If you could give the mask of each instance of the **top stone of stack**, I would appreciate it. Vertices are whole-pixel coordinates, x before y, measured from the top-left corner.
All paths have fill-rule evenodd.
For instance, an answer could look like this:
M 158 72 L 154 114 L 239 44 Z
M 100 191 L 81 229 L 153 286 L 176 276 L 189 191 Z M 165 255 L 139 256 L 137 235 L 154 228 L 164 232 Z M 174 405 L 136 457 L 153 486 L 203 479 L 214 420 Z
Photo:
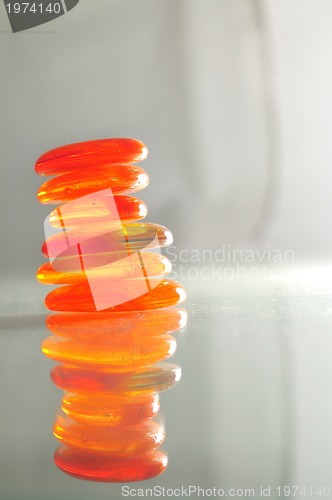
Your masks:
M 130 138 L 109 138 L 70 144 L 53 149 L 40 156 L 36 162 L 35 166 L 35 170 L 38 175 L 47 176 L 59 175 L 77 170 L 86 169 L 97 167 L 105 167 L 116 164 L 130 164 L 142 161 L 148 156 L 148 149 L 141 141 Z

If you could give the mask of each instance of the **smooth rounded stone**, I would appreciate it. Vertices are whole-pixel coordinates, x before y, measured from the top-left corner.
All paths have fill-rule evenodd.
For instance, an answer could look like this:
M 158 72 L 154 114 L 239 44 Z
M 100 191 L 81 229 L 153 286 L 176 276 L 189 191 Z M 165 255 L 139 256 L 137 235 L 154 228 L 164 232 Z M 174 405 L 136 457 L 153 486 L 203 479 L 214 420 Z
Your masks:
M 176 282 L 169 280 L 163 280 L 155 287 L 155 277 L 148 280 L 151 290 L 146 293 L 131 300 L 127 300 L 142 288 L 142 283 L 138 283 L 139 280 L 120 280 L 113 286 L 111 291 L 108 287 L 108 279 L 95 286 L 98 291 L 98 298 L 103 296 L 116 305 L 103 308 L 104 311 L 130 311 L 154 309 L 173 306 L 184 301 L 186 296 L 184 288 Z M 96 293 L 93 298 L 89 285 L 83 284 L 75 284 L 61 287 L 51 291 L 47 296 L 45 300 L 45 304 L 48 309 L 55 311 L 78 312 L 96 312 L 96 304 L 95 306 Z
M 47 328 L 53 333 L 62 337 L 82 339 L 98 339 L 106 337 L 110 335 L 120 335 L 129 333 L 134 335 L 146 337 L 170 333 L 185 328 L 188 316 L 186 311 L 180 308 L 172 307 L 163 309 L 128 312 L 116 312 L 106 313 L 102 312 L 92 313 L 54 313 L 47 316 L 46 321 Z
M 78 199 L 73 202 L 64 204 L 59 206 L 50 213 L 48 219 L 51 226 L 58 229 L 67 228 L 85 228 L 92 224 L 101 226 L 102 231 L 104 231 L 104 225 L 110 223 L 110 221 L 122 221 L 127 222 L 144 219 L 148 212 L 146 204 L 141 200 L 132 196 L 118 195 L 111 197 L 105 194 L 105 196 L 102 191 L 95 194 Z M 110 191 L 106 190 L 107 194 Z
M 89 279 L 108 279 L 111 286 L 112 281 L 116 282 L 120 279 L 130 279 L 141 278 L 145 275 L 149 277 L 154 277 L 166 275 L 170 273 L 172 268 L 171 263 L 166 257 L 160 254 L 149 252 L 141 252 L 140 259 L 136 265 L 133 259 L 121 259 L 112 263 L 112 266 L 99 266 L 89 270 Z M 50 263 L 44 263 L 38 270 L 36 276 L 39 281 L 44 284 L 88 284 L 86 272 L 81 270 L 73 272 L 71 271 L 59 271 L 54 269 Z M 137 265 L 143 262 L 143 265 Z
M 139 162 L 147 158 L 148 153 L 148 149 L 141 141 L 131 138 L 107 138 L 70 144 L 58 147 L 46 152 L 37 159 L 35 166 L 35 170 L 38 175 L 43 175 L 47 176 L 56 175 L 71 171 L 80 171 L 84 169 L 94 170 L 94 168 L 99 166 L 103 167 L 115 164 Z
M 167 363 L 162 363 L 151 366 L 142 367 L 130 373 L 118 373 L 106 368 L 91 369 L 65 364 L 57 365 L 51 371 L 51 379 L 56 386 L 65 391 L 82 394 L 95 395 L 99 394 L 104 395 L 128 395 L 136 397 L 136 395 L 150 393 L 159 392 L 171 389 L 181 379 L 181 368 L 175 364 Z
M 129 372 L 139 367 L 167 359 L 173 355 L 176 349 L 176 341 L 171 335 L 167 334 L 162 336 L 149 338 L 126 335 L 114 337 L 110 335 L 107 340 L 101 341 L 92 340 L 86 341 L 79 339 L 68 339 L 53 335 L 43 340 L 42 345 L 42 352 L 48 357 L 57 361 L 71 363 L 76 365 L 95 366 L 106 365 L 114 371 L 123 372 Z
M 64 472 L 76 478 L 86 480 L 102 482 L 122 482 L 126 483 L 151 479 L 163 473 L 167 467 L 168 460 L 166 454 L 161 450 L 151 450 L 142 455 L 129 458 L 117 458 L 109 457 L 104 454 L 89 453 L 62 446 L 56 450 L 54 457 L 54 461 L 57 467 Z
M 95 425 L 105 425 L 109 426 L 126 425 L 132 425 L 144 420 L 150 419 L 157 415 L 160 408 L 159 395 L 156 393 L 137 395 L 134 397 L 126 395 L 89 395 L 73 393 L 65 393 L 62 402 L 62 411 L 74 420 L 85 423 L 92 423 Z
M 149 182 L 149 178 L 146 172 L 140 167 L 133 165 L 112 165 L 108 167 L 96 167 L 91 171 L 83 171 L 71 172 L 51 179 L 42 184 L 37 193 L 37 198 L 40 203 L 45 204 L 55 204 L 65 202 L 69 202 L 102 190 L 111 189 L 114 195 L 118 195 L 141 190 L 148 186 Z
M 57 415 L 53 428 L 53 435 L 64 444 L 72 448 L 97 452 L 105 452 L 108 456 L 123 457 L 129 457 L 144 453 L 151 449 L 155 449 L 163 443 L 165 438 L 165 433 L 163 425 L 152 420 L 143 421 L 134 425 L 102 426 L 79 422 L 72 419 L 63 413 Z
M 164 226 L 152 223 L 134 222 L 132 223 L 125 223 L 115 230 L 106 232 L 104 228 L 102 233 L 99 228 L 92 225 L 86 228 L 79 230 L 71 230 L 66 234 L 59 232 L 49 237 L 42 245 L 42 252 L 45 257 L 52 259 L 52 265 L 54 269 L 66 271 L 82 270 L 82 258 L 85 269 L 103 266 L 128 257 L 143 250 L 164 247 L 171 245 L 173 241 L 172 233 Z M 138 254 L 136 257 L 140 261 Z

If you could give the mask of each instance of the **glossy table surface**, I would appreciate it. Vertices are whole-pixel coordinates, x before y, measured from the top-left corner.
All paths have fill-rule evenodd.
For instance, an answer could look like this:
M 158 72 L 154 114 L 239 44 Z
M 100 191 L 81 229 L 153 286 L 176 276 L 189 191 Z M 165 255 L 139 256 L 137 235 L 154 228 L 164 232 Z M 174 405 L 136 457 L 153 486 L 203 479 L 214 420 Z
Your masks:
M 184 332 L 177 333 L 178 349 L 170 361 L 182 367 L 182 379 L 174 389 L 161 394 L 161 411 L 166 430 L 165 448 L 169 457 L 169 465 L 163 476 L 141 483 L 131 483 L 130 488 L 152 488 L 156 486 L 172 489 L 193 486 L 204 488 L 242 489 L 253 488 L 257 497 L 261 486 L 272 488 L 270 498 L 278 498 L 277 486 L 292 485 L 311 487 L 332 487 L 332 274 L 330 265 L 305 264 L 294 268 L 284 269 L 276 280 L 262 276 L 251 279 L 206 279 L 200 278 L 183 280 L 189 296 L 185 306 L 189 314 L 188 326 Z M 1 286 L 0 383 L 1 406 L 0 449 L 0 498 L 6 500 L 27 499 L 42 500 L 77 499 L 81 500 L 121 498 L 122 484 L 100 484 L 73 479 L 59 471 L 52 462 L 57 443 L 52 434 L 52 425 L 61 400 L 61 391 L 51 384 L 49 373 L 54 363 L 43 356 L 40 350 L 41 341 L 49 334 L 44 325 L 46 315 L 42 300 L 49 288 L 38 284 L 33 276 L 20 279 L 5 280 Z M 297 493 L 293 498 L 304 498 Z M 199 498 L 193 492 L 190 498 Z

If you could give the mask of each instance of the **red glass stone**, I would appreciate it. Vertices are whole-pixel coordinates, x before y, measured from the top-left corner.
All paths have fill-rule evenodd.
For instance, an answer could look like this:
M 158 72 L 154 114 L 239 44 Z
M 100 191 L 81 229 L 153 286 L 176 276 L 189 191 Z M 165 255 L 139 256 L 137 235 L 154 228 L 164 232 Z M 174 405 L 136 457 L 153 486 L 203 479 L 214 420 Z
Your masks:
M 168 280 L 162 280 L 157 286 L 146 293 L 132 300 L 127 300 L 134 288 L 140 285 L 134 280 L 119 280 L 112 288 L 112 294 L 123 302 L 103 310 L 108 311 L 130 311 L 150 309 L 155 309 L 172 306 L 182 302 L 185 298 L 185 292 L 181 285 L 176 282 Z M 63 286 L 51 291 L 47 296 L 45 300 L 45 304 L 48 309 L 55 311 L 80 312 L 95 312 L 96 308 L 95 303 L 88 285 L 81 284 L 77 285 L 73 285 Z M 109 293 L 108 282 L 106 279 L 104 293 Z M 150 287 L 154 287 L 154 277 L 149 280 Z M 99 294 L 103 295 L 103 283 L 100 284 Z
M 149 178 L 146 172 L 140 167 L 133 165 L 113 165 L 109 167 L 96 167 L 91 171 L 87 171 L 71 172 L 51 179 L 44 183 L 39 189 L 37 193 L 37 199 L 44 204 L 54 204 L 73 201 L 79 198 L 101 190 L 111 189 L 114 195 L 124 194 L 130 192 L 135 192 L 143 189 L 149 185 Z
M 106 482 L 126 482 L 141 481 L 154 478 L 164 472 L 167 466 L 167 456 L 162 450 L 151 450 L 142 455 L 129 458 L 114 458 L 103 455 L 76 450 L 62 446 L 56 450 L 54 458 L 55 463 L 60 470 L 76 478 L 93 481 Z
M 92 224 L 95 225 L 100 225 L 102 229 L 109 224 L 111 219 L 118 221 L 119 220 L 127 222 L 143 219 L 147 214 L 147 205 L 141 200 L 132 196 L 113 196 L 112 203 L 108 203 L 108 195 L 100 196 L 97 192 L 96 196 L 83 197 L 82 199 L 78 199 L 73 203 L 61 205 L 52 211 L 49 216 L 49 221 L 52 227 L 59 229 L 66 228 L 66 229 L 77 228 L 85 228 Z
M 89 168 L 93 170 L 96 166 L 108 166 L 112 164 L 138 162 L 146 159 L 148 152 L 147 147 L 140 141 L 130 138 L 108 138 L 82 142 L 61 146 L 45 153 L 39 157 L 35 165 L 35 170 L 38 175 L 57 175 L 71 171 L 79 171 L 82 169 Z

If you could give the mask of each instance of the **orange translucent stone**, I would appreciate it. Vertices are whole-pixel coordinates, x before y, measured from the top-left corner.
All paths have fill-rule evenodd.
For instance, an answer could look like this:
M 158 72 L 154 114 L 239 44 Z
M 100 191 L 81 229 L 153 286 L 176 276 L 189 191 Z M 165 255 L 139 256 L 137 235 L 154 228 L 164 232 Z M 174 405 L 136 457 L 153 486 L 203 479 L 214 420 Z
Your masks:
M 100 266 L 90 269 L 89 274 L 89 278 L 96 279 L 102 278 L 116 281 L 122 278 L 127 279 L 142 278 L 142 269 L 141 265 L 133 265 L 133 261 L 122 259 L 114 262 L 111 268 L 109 267 Z M 87 277 L 85 272 L 81 270 L 76 272 L 66 271 L 58 271 L 54 269 L 50 263 L 44 263 L 38 270 L 36 276 L 39 281 L 44 284 L 72 284 L 87 283 Z M 168 274 L 171 270 L 171 263 L 166 257 L 160 254 L 148 252 L 141 252 L 141 258 L 144 264 L 144 269 L 147 276 L 155 277 Z
M 116 373 L 106 368 L 91 369 L 70 365 L 57 365 L 51 371 L 51 376 L 52 380 L 56 386 L 68 392 L 93 395 L 102 394 L 127 394 L 134 396 L 144 393 L 161 392 L 172 388 L 181 379 L 181 367 L 170 363 L 162 363 L 151 366 L 145 367 L 138 369 L 131 373 Z
M 84 267 L 95 267 L 99 265 L 103 265 L 128 256 L 135 252 L 143 250 L 147 247 L 150 249 L 158 247 L 164 247 L 172 244 L 173 240 L 172 233 L 165 227 L 161 225 L 150 223 L 134 223 L 123 223 L 121 229 L 107 231 L 105 228 L 103 233 L 98 232 L 100 228 L 89 227 L 79 230 L 70 230 L 66 235 L 66 243 L 67 247 L 64 250 L 64 236 L 63 232 L 56 233 L 47 239 L 42 246 L 42 252 L 44 256 L 49 258 L 64 259 L 59 263 L 68 270 L 77 268 L 81 271 L 81 265 L 78 267 L 79 262 L 77 245 L 80 245 L 81 254 L 84 258 Z
M 130 138 L 109 138 L 82 142 L 66 145 L 50 150 L 39 157 L 35 165 L 35 170 L 38 175 L 58 175 L 70 171 L 80 171 L 83 169 L 93 169 L 99 166 L 108 166 L 112 164 L 123 163 L 131 163 L 144 160 L 148 156 L 148 151 L 145 145 L 140 141 Z
M 114 194 L 121 194 L 129 192 L 135 192 L 145 188 L 149 183 L 149 178 L 146 172 L 140 167 L 133 165 L 112 165 L 108 167 L 96 167 L 91 170 L 72 172 L 53 178 L 44 183 L 39 189 L 37 193 L 37 199 L 44 204 L 54 204 L 62 202 L 68 202 L 101 190 L 111 189 Z
M 58 271 L 69 272 L 74 272 L 108 265 L 117 261 L 127 259 L 123 263 L 125 267 L 128 262 L 137 269 L 141 270 L 145 266 L 142 254 L 137 253 L 147 248 L 163 247 L 172 244 L 172 233 L 166 228 L 157 224 L 145 223 L 131 223 L 127 224 L 123 224 L 121 229 L 114 231 L 96 234 L 95 227 L 80 231 L 72 230 L 65 234 L 61 232 L 54 235 L 47 239 L 42 246 L 42 251 L 44 255 L 52 260 L 52 267 Z
M 106 313 L 102 312 L 94 313 L 62 313 L 50 314 L 46 319 L 47 328 L 53 333 L 60 336 L 76 339 L 98 339 L 113 335 L 131 334 L 148 338 L 152 336 L 174 332 L 185 327 L 187 322 L 187 312 L 183 309 L 172 307 L 163 309 L 128 312 L 114 312 Z
M 95 452 L 104 452 L 111 456 L 128 457 L 140 454 L 157 447 L 162 444 L 165 438 L 165 433 L 162 425 L 152 420 L 146 420 L 134 425 L 108 426 L 103 426 L 83 423 L 74 420 L 63 414 L 58 414 L 53 427 L 53 433 L 56 438 L 64 444 L 75 449 L 87 450 Z
M 176 349 L 176 341 L 171 335 L 165 335 L 157 337 L 152 337 L 147 341 L 146 337 L 124 336 L 109 336 L 107 340 L 101 341 L 86 341 L 74 339 L 67 339 L 53 335 L 46 338 L 42 343 L 42 350 L 45 355 L 50 358 L 58 361 L 71 363 L 77 365 L 106 365 L 114 371 L 125 372 L 131 371 L 136 368 L 163 360 L 173 355 Z
M 185 292 L 182 286 L 176 282 L 169 280 L 162 280 L 157 286 L 146 293 L 132 300 L 125 301 L 135 289 L 139 285 L 136 280 L 119 280 L 112 289 L 112 294 L 123 303 L 105 309 L 105 311 L 130 311 L 150 309 L 155 309 L 172 306 L 182 302 L 186 296 Z M 79 312 L 96 312 L 96 307 L 89 286 L 85 284 L 77 284 L 60 287 L 51 291 L 47 296 L 45 300 L 45 304 L 48 309 L 56 311 Z M 100 282 L 100 287 L 99 291 L 100 295 L 110 293 L 107 279 L 104 284 Z M 148 280 L 150 288 L 154 286 L 154 277 Z
M 56 450 L 54 460 L 57 467 L 64 472 L 76 478 L 93 481 L 106 482 L 127 482 L 140 481 L 154 478 L 164 472 L 167 466 L 167 456 L 162 450 L 151 450 L 142 455 L 129 458 L 117 458 L 105 456 L 104 454 L 89 453 L 82 451 L 76 450 L 62 446 Z
M 85 228 L 92 224 L 99 225 L 103 228 L 109 224 L 111 219 L 115 220 L 132 221 L 143 219 L 147 214 L 147 205 L 141 200 L 132 196 L 113 196 L 114 204 L 107 203 L 107 196 L 101 196 L 97 194 L 96 196 L 83 197 L 82 199 L 75 200 L 75 203 L 61 205 L 52 211 L 49 216 L 49 221 L 52 226 L 59 229 L 66 228 Z M 62 213 L 65 211 L 65 219 Z
M 62 403 L 62 408 L 63 412 L 75 420 L 85 423 L 92 423 L 96 425 L 106 425 L 110 426 L 125 425 L 132 425 L 144 420 L 152 418 L 157 415 L 160 407 L 159 399 L 159 395 L 155 393 L 137 395 L 133 398 L 132 396 L 124 395 L 90 395 L 70 393 L 66 393 L 63 398 Z

